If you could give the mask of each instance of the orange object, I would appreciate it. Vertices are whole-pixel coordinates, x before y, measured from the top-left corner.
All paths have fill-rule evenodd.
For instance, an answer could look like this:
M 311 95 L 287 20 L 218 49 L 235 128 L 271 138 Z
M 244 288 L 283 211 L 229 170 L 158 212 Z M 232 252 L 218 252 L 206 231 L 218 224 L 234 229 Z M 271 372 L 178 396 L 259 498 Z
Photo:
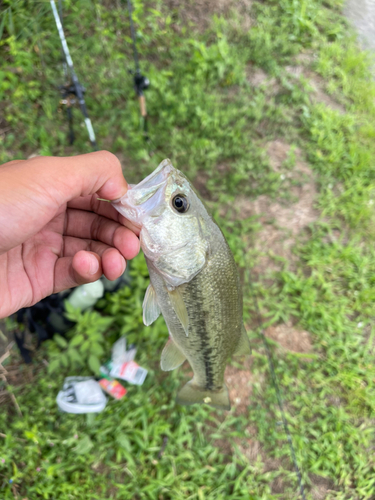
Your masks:
M 100 380 L 99 379 L 99 384 L 106 393 L 107 393 L 116 399 L 121 399 L 126 395 L 127 391 L 119 382 L 113 379 L 108 379 L 104 378 Z

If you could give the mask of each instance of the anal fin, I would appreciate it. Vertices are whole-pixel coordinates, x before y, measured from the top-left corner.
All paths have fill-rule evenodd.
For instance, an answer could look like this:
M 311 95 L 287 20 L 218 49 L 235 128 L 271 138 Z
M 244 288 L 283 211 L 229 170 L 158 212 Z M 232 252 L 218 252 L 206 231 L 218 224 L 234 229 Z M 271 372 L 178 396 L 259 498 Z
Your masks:
M 180 350 L 176 345 L 172 338 L 169 339 L 162 352 L 160 365 L 163 371 L 169 371 L 173 370 L 181 365 L 186 359 L 186 357 Z
M 234 352 L 233 355 L 237 356 L 238 355 L 247 355 L 251 354 L 251 347 L 250 342 L 245 329 L 244 325 L 242 325 L 242 329 L 240 337 L 238 343 Z
M 147 289 L 143 303 L 143 321 L 146 326 L 150 325 L 157 319 L 160 314 L 160 308 L 156 297 L 156 293 L 152 285 L 150 284 Z

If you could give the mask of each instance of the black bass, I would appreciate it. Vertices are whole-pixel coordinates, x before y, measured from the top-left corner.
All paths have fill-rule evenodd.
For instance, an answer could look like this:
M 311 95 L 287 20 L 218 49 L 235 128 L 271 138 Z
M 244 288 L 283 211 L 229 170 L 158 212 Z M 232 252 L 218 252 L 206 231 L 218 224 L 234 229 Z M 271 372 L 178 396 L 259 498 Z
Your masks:
M 250 353 L 249 341 L 243 324 L 242 313 L 242 295 L 237 268 L 233 256 L 221 231 L 209 214 L 200 198 L 184 175 L 172 166 L 170 160 L 165 159 L 154 172 L 137 185 L 131 187 L 121 199 L 113 202 L 113 206 L 126 218 L 140 229 L 140 240 L 150 275 L 150 282 L 143 304 L 143 321 L 148 326 L 162 313 L 168 328 L 170 337 L 161 355 L 161 369 L 167 371 L 175 369 L 188 359 L 195 376 L 178 393 L 177 402 L 181 404 L 207 403 L 219 409 L 230 409 L 229 395 L 224 380 L 224 371 L 229 358 L 233 355 Z

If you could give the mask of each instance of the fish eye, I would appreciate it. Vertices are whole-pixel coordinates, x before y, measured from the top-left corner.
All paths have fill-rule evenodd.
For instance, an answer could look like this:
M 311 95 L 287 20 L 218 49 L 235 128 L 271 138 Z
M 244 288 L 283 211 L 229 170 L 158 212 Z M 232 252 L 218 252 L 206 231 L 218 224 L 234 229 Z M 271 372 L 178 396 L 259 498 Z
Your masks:
M 184 213 L 188 211 L 189 207 L 189 204 L 187 198 L 182 194 L 178 194 L 173 198 L 172 203 L 172 205 L 175 210 L 180 213 Z

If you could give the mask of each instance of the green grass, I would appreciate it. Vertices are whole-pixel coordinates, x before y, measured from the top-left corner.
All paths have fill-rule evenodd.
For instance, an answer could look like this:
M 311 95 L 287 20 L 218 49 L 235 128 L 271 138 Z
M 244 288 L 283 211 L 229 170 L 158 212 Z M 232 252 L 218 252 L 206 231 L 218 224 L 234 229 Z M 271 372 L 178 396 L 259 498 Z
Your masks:
M 87 89 L 86 100 L 100 146 L 120 154 L 128 181 L 138 181 L 167 156 L 191 178 L 206 174 L 211 208 L 227 237 L 244 279 L 244 318 L 249 325 L 254 325 L 254 304 L 245 270 L 260 262 L 261 255 L 254 245 L 262 226 L 256 216 L 244 220 L 235 203 L 238 196 L 254 201 L 260 194 L 285 204 L 291 203 L 291 186 L 272 169 L 264 146 L 275 138 L 297 147 L 315 174 L 319 192 L 316 204 L 322 217 L 296 238 L 294 264 L 276 257 L 280 270 L 258 276 L 254 285 L 266 326 L 290 321 L 310 334 L 314 351 L 307 357 L 273 347 L 277 374 L 285 401 L 287 415 L 309 499 L 317 498 L 313 486 L 325 484 L 327 500 L 372 500 L 375 496 L 375 477 L 373 420 L 375 411 L 374 327 L 375 299 L 374 203 L 375 173 L 374 83 L 368 69 L 371 58 L 360 50 L 340 13 L 342 0 L 270 0 L 255 3 L 249 12 L 252 28 L 244 30 L 241 15 L 235 9 L 226 17 L 215 15 L 207 31 L 181 21 L 178 9 L 169 11 L 162 1 L 135 0 L 134 7 L 142 69 L 153 83 L 147 93 L 152 145 L 144 143 L 129 69 L 133 67 L 127 14 L 122 2 L 66 0 L 64 22 L 77 74 Z M 182 408 L 173 399 L 187 373 L 162 373 L 157 362 L 168 333 L 162 319 L 146 329 L 141 322 L 141 306 L 148 279 L 144 259 L 139 256 L 132 266 L 132 285 L 100 302 L 96 311 L 83 316 L 71 311 L 78 323 L 65 341 L 60 339 L 41 349 L 34 363 L 37 374 L 32 384 L 11 387 L 24 415 L 20 419 L 11 404 L 0 413 L 0 431 L 7 436 L 0 445 L 0 498 L 123 499 L 298 499 L 298 489 L 264 351 L 254 331 L 249 332 L 254 344 L 252 397 L 244 414 L 219 412 L 203 407 Z M 0 11 L 0 108 L 3 119 L 0 123 L 0 162 L 27 157 L 30 153 L 68 155 L 90 151 L 87 135 L 75 108 L 76 144 L 68 147 L 65 114 L 58 111 L 58 85 L 63 83 L 60 46 L 48 2 L 5 2 Z M 100 415 L 76 417 L 58 413 L 54 398 L 66 374 L 91 372 L 121 333 L 139 346 L 138 362 L 150 371 L 143 387 L 130 387 L 125 401 L 111 401 Z M 322 79 L 323 90 L 337 104 L 336 109 L 313 100 L 309 72 L 295 78 L 287 68 L 298 64 Z M 254 87 L 248 81 L 248 73 L 262 68 L 274 82 Z M 246 456 L 246 447 L 257 440 L 262 451 L 255 459 Z M 291 151 L 283 167 L 293 171 L 297 156 Z M 49 374 L 40 363 L 47 356 L 55 373 Z M 308 55 L 307 63 L 298 62 L 301 55 Z

